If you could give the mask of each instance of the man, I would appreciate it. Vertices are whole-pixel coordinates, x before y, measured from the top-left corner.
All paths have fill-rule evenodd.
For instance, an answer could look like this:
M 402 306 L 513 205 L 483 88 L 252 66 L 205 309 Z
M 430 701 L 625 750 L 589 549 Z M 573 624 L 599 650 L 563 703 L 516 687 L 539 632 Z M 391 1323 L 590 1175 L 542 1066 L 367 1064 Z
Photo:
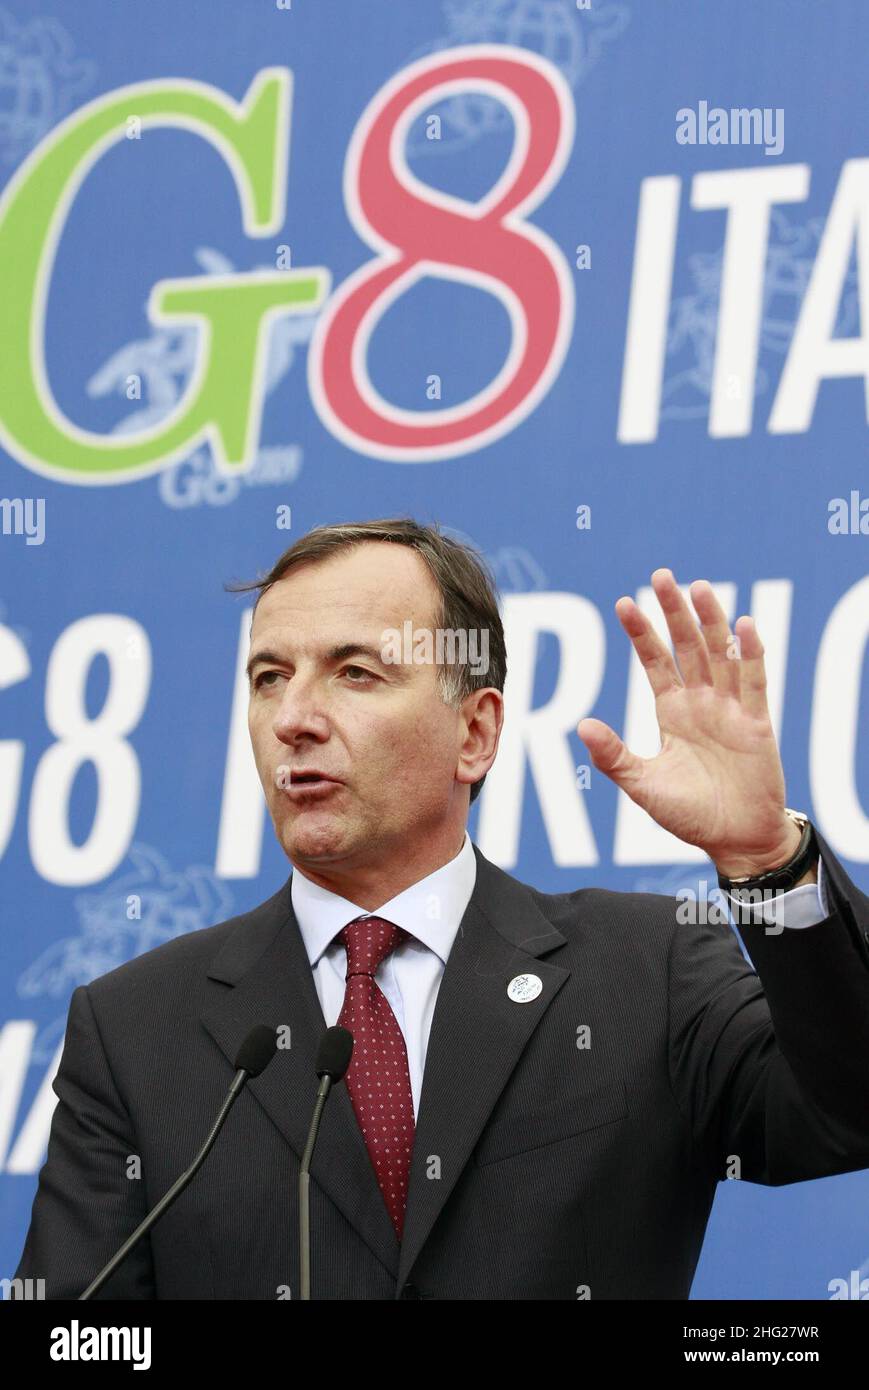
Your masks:
M 709 854 L 726 885 L 737 878 L 778 894 L 740 920 L 751 969 L 728 922 L 698 923 L 675 898 L 589 889 L 550 895 L 525 886 L 488 861 L 466 836 L 468 809 L 496 755 L 504 714 L 504 637 L 491 585 L 474 553 L 429 527 L 393 520 L 317 529 L 293 545 L 259 584 L 250 642 L 250 735 L 276 834 L 295 870 L 285 886 L 253 912 L 165 944 L 74 992 L 55 1090 L 59 1098 L 18 1277 L 45 1277 L 49 1298 L 76 1296 L 194 1157 L 227 1090 L 237 1049 L 252 1026 L 265 1021 L 291 1040 L 244 1092 L 197 1178 L 103 1288 L 102 1298 L 272 1299 L 298 1296 L 296 1180 L 317 1086 L 314 1057 L 325 1027 L 341 1020 L 356 1039 L 349 1073 L 329 1100 L 311 1173 L 314 1298 L 581 1299 L 687 1297 L 717 1182 L 731 1176 L 770 1186 L 869 1167 L 869 905 L 812 826 L 786 809 L 784 779 L 766 705 L 763 648 L 750 618 L 739 618 L 732 632 L 707 582 L 691 586 L 699 627 L 668 569 L 651 576 L 679 664 L 629 597 L 615 607 L 654 690 L 662 750 L 652 759 L 637 758 L 604 723 L 584 718 L 578 728 L 594 763 L 664 827 Z M 414 659 L 394 639 L 412 633 Z

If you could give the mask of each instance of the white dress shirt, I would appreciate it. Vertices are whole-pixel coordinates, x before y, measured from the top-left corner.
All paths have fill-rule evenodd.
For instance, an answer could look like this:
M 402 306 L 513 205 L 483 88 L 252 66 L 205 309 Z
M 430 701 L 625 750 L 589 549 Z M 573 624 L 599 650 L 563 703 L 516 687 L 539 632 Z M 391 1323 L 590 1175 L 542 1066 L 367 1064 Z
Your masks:
M 801 929 L 815 924 L 831 915 L 825 880 L 825 872 L 822 859 L 818 854 L 817 866 L 818 882 L 801 885 L 782 894 L 780 902 L 781 914 L 778 924 L 783 927 Z M 776 903 L 772 901 L 751 907 L 749 920 L 760 921 L 759 914 L 762 906 L 762 920 L 769 925 L 776 924 Z M 740 920 L 738 912 L 736 916 L 737 926 Z M 728 894 L 733 903 L 733 894 Z
M 312 882 L 294 867 L 291 882 L 291 900 L 305 946 L 326 1026 L 336 1024 L 344 1001 L 347 957 L 345 947 L 333 938 L 348 924 L 362 915 L 380 916 L 406 930 L 412 939 L 401 944 L 379 965 L 375 978 L 392 1009 L 406 1043 L 415 1117 L 418 1113 L 425 1059 L 437 995 L 446 962 L 476 881 L 476 857 L 467 831 L 461 850 L 452 860 L 412 885 L 372 912 Z M 804 928 L 829 917 L 823 882 L 823 866 L 818 860 L 819 882 L 795 888 L 783 895 L 781 924 L 788 928 Z M 771 912 L 771 906 L 764 909 L 765 916 Z
M 326 1025 L 336 1024 L 344 1000 L 347 960 L 345 947 L 333 938 L 350 922 L 363 915 L 380 916 L 406 930 L 414 938 L 399 945 L 378 967 L 375 978 L 393 1011 L 406 1043 L 415 1117 L 418 1113 L 425 1057 L 437 995 L 445 965 L 476 881 L 476 858 L 467 830 L 461 850 L 451 861 L 415 883 L 372 912 L 316 884 L 294 868 L 291 883 L 292 904 L 301 931 Z

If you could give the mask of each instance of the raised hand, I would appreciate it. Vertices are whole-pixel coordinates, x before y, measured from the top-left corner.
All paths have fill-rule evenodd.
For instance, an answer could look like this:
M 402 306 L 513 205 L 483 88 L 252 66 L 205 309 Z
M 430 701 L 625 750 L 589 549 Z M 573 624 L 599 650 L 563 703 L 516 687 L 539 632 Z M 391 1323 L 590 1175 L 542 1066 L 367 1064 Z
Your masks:
M 644 668 L 654 694 L 662 748 L 656 756 L 645 759 L 631 752 L 612 728 L 596 718 L 585 718 L 576 726 L 596 768 L 605 773 L 657 822 L 687 843 L 699 846 L 728 878 L 759 874 L 784 864 L 795 852 L 801 838 L 799 829 L 785 813 L 785 779 L 767 705 L 763 646 L 752 619 L 743 615 L 734 625 L 736 641 L 708 580 L 696 580 L 689 588 L 699 627 L 669 568 L 655 570 L 651 581 L 671 634 L 676 662 L 650 622 L 630 597 L 619 598 L 614 609 Z

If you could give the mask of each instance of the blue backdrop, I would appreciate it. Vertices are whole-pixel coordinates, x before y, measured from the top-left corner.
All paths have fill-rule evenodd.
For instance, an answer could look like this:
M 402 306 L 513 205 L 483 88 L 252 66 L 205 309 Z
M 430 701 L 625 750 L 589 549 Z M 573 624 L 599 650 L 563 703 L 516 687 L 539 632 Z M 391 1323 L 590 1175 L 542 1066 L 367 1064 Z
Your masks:
M 591 712 L 615 726 L 639 753 L 657 748 L 651 696 L 612 607 L 624 592 L 650 608 L 649 574 L 668 564 L 682 583 L 708 576 L 731 614 L 753 613 L 764 641 L 791 806 L 808 810 L 858 886 L 869 888 L 868 479 L 869 194 L 864 59 L 869 13 L 857 0 L 734 0 L 724 5 L 655 0 L 364 0 L 152 0 L 148 6 L 7 0 L 0 7 L 0 445 L 0 1275 L 12 1275 L 23 1241 L 54 1102 L 51 1090 L 71 990 L 167 938 L 219 921 L 266 898 L 288 874 L 253 775 L 239 675 L 248 600 L 224 594 L 223 581 L 259 573 L 296 537 L 317 523 L 409 513 L 475 541 L 501 584 L 511 670 L 504 741 L 470 825 L 482 850 L 520 878 L 555 892 L 589 884 L 669 893 L 715 881 L 708 861 L 660 830 L 597 772 L 586 778 L 575 723 Z M 721 1184 L 692 1296 L 829 1299 L 831 1281 L 869 1274 L 869 1172 L 777 1189 Z

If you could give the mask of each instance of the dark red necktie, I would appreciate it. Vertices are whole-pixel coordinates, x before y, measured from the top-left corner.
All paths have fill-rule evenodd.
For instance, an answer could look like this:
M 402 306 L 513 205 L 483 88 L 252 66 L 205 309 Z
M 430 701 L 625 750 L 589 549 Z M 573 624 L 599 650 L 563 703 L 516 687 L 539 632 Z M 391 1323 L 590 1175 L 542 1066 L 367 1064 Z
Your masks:
M 379 964 L 410 934 L 394 924 L 376 916 L 366 916 L 349 923 L 336 937 L 346 948 L 348 957 L 345 996 L 338 1022 L 353 1034 L 354 1046 L 346 1084 L 397 1238 L 402 1238 L 415 1127 L 411 1085 L 404 1037 L 391 1008 L 374 977 Z

